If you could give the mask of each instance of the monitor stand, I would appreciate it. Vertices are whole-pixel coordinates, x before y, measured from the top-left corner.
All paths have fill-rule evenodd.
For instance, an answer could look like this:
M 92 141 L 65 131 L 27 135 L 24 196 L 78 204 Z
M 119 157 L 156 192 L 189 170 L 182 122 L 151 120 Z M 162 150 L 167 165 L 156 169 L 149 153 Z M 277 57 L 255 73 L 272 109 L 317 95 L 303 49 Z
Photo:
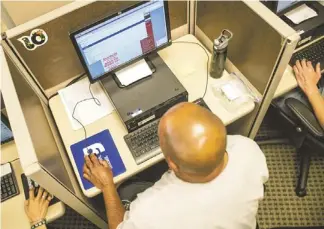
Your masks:
M 144 58 L 114 73 L 113 77 L 116 83 L 120 88 L 124 88 L 141 80 L 148 77 L 152 76 L 152 75 L 156 70 L 156 69 L 151 60 L 147 57 Z

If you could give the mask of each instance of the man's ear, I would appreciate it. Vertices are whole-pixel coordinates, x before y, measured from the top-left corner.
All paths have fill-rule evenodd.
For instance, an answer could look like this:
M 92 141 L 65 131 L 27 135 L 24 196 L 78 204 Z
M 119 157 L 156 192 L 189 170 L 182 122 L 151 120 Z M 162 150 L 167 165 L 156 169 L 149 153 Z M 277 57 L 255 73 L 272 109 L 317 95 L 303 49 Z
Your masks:
M 168 164 L 169 168 L 175 172 L 176 174 L 179 170 L 179 169 L 177 165 L 173 162 L 169 156 L 166 157 L 166 161 Z

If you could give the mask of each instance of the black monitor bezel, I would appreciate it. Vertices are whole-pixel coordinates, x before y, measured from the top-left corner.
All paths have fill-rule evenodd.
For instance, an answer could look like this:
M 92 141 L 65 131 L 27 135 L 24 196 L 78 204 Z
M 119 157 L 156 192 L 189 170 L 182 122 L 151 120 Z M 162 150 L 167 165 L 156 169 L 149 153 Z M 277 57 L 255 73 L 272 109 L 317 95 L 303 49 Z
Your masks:
M 294 8 L 295 8 L 305 3 L 304 1 L 300 1 L 296 2 L 290 6 L 278 12 L 277 13 L 278 5 L 278 1 L 265 1 L 263 0 L 262 3 L 268 7 L 272 12 L 279 16 L 281 16 L 288 12 Z
M 305 3 L 302 1 L 300 1 L 296 2 L 282 10 L 278 12 L 277 11 L 278 5 L 278 1 L 275 1 L 276 3 L 275 11 L 278 16 L 281 16 L 293 9 L 303 4 Z
M 13 134 L 9 121 L 5 115 L 1 112 L 1 120 L 10 130 L 12 134 L 13 136 Z M 14 140 L 14 137 L 12 137 L 6 140 L 5 139 L 3 142 L 1 138 L 1 145 L 9 142 Z
M 75 36 L 80 33 L 105 21 L 122 14 L 137 7 L 146 3 L 151 2 L 149 1 L 142 1 L 140 2 L 135 4 L 122 10 L 101 19 L 95 22 L 91 23 L 84 27 L 70 33 L 69 35 L 75 49 L 83 67 L 84 68 L 90 82 L 94 83 L 107 77 L 114 74 L 117 71 L 128 66 L 133 63 L 143 58 L 147 57 L 150 53 L 159 51 L 160 50 L 172 44 L 171 38 L 170 23 L 169 16 L 168 1 L 163 1 L 164 7 L 167 35 L 167 43 L 154 49 L 149 52 L 135 58 L 123 64 L 116 68 L 111 71 L 105 73 L 95 79 L 92 79 L 91 76 L 90 72 L 82 54 L 76 41 Z

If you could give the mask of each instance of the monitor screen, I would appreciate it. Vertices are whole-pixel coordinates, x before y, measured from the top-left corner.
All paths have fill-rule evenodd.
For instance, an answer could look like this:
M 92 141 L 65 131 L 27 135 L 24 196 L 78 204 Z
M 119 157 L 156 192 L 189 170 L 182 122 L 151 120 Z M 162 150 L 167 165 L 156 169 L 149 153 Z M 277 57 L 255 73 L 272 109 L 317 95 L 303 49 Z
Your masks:
M 8 123 L 5 119 L 5 116 L 4 118 L 2 114 L 1 117 L 1 143 L 4 143 L 12 140 L 13 138 L 13 134 Z
M 290 7 L 299 2 L 298 0 L 279 0 L 277 4 L 277 8 L 276 10 L 277 12 L 275 13 L 278 13 Z
M 170 36 L 166 3 L 163 1 L 152 1 L 141 3 L 124 11 L 87 27 L 71 34 L 72 41 L 89 75 L 90 80 L 94 81 L 106 74 L 124 66 L 132 61 L 161 47 L 169 43 Z

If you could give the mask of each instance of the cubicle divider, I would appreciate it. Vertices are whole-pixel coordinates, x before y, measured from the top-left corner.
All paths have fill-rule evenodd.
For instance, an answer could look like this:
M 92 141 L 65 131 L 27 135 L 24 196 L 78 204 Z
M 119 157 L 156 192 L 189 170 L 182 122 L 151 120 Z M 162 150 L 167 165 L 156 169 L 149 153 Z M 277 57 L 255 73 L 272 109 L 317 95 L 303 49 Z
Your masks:
M 48 104 L 50 96 L 56 93 L 58 89 L 62 88 L 74 78 L 84 73 L 82 66 L 70 40 L 69 33 L 76 29 L 135 3 L 134 1 L 125 2 L 121 1 L 83 2 L 75 1 L 53 11 L 6 31 L 2 42 L 1 55 L 2 59 L 6 60 L 8 67 L 6 72 L 3 76 L 3 95 L 14 134 L 19 156 L 24 172 L 56 197 L 101 228 L 107 228 L 107 220 L 102 195 L 92 198 L 86 198 L 83 194 L 77 181 Z M 172 40 L 189 33 L 189 27 L 188 19 L 189 3 L 185 1 L 175 2 L 170 0 L 169 7 Z M 41 30 L 44 37 L 45 43 L 34 48 L 27 47 L 33 33 Z
M 102 203 L 92 199 L 85 198 L 82 194 L 66 154 L 48 106 L 42 101 L 41 97 L 35 89 L 36 87 L 28 81 L 28 74 L 15 56 L 3 41 L 2 46 L 5 52 L 1 49 L 2 68 L 3 72 L 2 91 L 4 100 L 6 104 L 6 110 L 10 121 L 19 155 L 21 165 L 24 173 L 62 201 L 93 221 L 98 226 L 102 228 L 106 228 L 106 218 L 104 209 Z
M 254 138 L 256 134 L 273 97 L 274 93 L 287 66 L 299 38 L 299 35 L 290 27 L 261 3 L 257 1 L 197 1 L 195 6 L 196 18 L 195 35 L 211 52 L 212 48 L 212 41 L 219 36 L 223 29 L 228 29 L 234 33 L 233 38 L 230 40 L 228 48 L 228 60 L 226 64 L 226 69 L 230 72 L 238 72 L 241 78 L 249 83 L 259 97 L 259 102 L 257 103 L 253 112 L 230 125 L 228 129 L 230 133 L 240 134 Z

